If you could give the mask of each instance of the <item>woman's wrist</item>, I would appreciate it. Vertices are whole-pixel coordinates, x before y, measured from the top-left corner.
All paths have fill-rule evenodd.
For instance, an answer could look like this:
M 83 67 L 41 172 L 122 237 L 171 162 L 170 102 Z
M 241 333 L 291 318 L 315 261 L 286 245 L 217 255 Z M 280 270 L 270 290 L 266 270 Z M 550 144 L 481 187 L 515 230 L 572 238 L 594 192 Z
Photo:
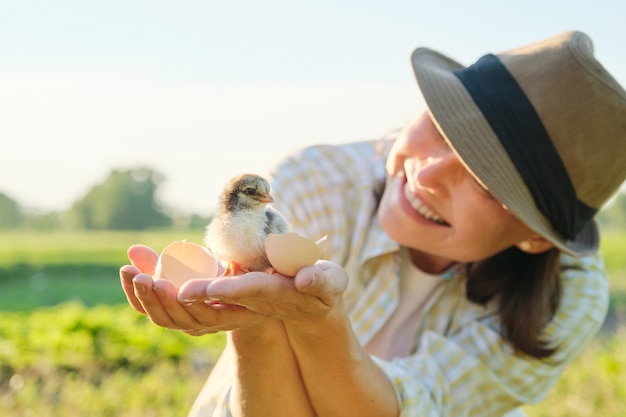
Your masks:
M 287 337 L 283 323 L 279 320 L 269 318 L 258 325 L 228 331 L 228 342 L 234 350 L 235 378 L 229 402 L 233 416 L 246 416 L 251 415 L 260 417 L 282 415 L 287 411 L 290 416 L 301 416 L 310 417 L 314 415 L 310 402 L 302 381 L 299 368 Z
M 341 308 L 334 308 L 324 316 L 305 322 L 285 322 L 286 333 L 296 358 L 309 397 L 319 415 L 332 415 L 393 416 L 399 414 L 395 391 L 384 373 L 372 360 L 369 354 L 363 347 L 354 333 L 347 313 Z M 317 384 L 318 380 L 324 380 L 325 384 Z
M 269 318 L 262 322 L 253 326 L 244 327 L 232 330 L 228 332 L 228 340 L 238 346 L 242 346 L 247 344 L 251 344 L 258 349 L 259 345 L 271 344 L 285 339 L 285 329 L 283 324 L 280 320 Z

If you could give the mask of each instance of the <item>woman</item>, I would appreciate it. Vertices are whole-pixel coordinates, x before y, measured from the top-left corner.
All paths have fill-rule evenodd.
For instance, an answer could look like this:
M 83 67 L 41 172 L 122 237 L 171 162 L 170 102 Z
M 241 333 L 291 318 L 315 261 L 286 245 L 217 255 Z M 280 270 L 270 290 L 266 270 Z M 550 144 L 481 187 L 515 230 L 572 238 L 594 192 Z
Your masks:
M 434 51 L 420 47 L 412 56 L 413 69 L 429 110 L 404 127 L 389 149 L 373 142 L 311 147 L 289 157 L 271 172 L 276 206 L 300 233 L 315 238 L 328 234 L 323 261 L 302 270 L 293 278 L 254 272 L 242 276 L 191 281 L 178 292 L 168 281 L 151 279 L 157 254 L 142 245 L 128 250 L 133 266 L 121 267 L 122 284 L 132 306 L 162 326 L 196 335 L 228 330 L 228 345 L 192 409 L 191 416 L 445 416 L 499 416 L 514 412 L 520 405 L 540 401 L 600 327 L 608 304 L 607 281 L 598 251 L 598 233 L 592 216 L 620 186 L 626 175 L 626 93 L 594 58 L 590 38 L 579 32 L 568 32 L 532 45 L 483 58 L 467 68 Z M 218 308 L 203 302 L 219 300 Z

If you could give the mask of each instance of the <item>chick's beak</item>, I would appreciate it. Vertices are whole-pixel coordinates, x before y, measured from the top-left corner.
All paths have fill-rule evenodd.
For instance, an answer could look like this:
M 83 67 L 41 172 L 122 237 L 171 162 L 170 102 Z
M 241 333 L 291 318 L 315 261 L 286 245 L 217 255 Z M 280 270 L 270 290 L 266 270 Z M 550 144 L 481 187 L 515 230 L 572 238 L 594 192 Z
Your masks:
M 264 194 L 266 195 L 260 195 L 258 199 L 258 201 L 262 202 L 263 203 L 272 203 L 274 202 L 274 198 L 269 194 Z

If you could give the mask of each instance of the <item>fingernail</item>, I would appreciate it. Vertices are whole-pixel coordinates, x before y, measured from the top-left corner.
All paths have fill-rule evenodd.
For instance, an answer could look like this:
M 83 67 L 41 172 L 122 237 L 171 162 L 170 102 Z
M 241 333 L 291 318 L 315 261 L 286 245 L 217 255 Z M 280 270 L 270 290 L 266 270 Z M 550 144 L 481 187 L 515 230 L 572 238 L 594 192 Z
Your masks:
M 154 288 L 154 290 L 160 299 L 161 298 L 165 298 L 165 293 L 162 289 L 158 288 Z
M 189 305 L 187 304 L 192 304 L 198 301 L 198 299 L 194 298 L 182 298 L 180 292 L 177 297 L 177 300 L 182 304 Z
M 135 287 L 137 292 L 141 295 L 145 295 L 147 293 L 147 289 L 145 285 L 144 284 L 136 283 L 135 282 Z
M 121 273 L 124 280 L 127 281 L 132 280 L 133 276 L 131 273 L 125 270 L 122 270 Z
M 213 295 L 209 294 L 206 294 L 207 299 L 212 300 L 220 300 L 224 298 L 223 296 L 219 294 Z

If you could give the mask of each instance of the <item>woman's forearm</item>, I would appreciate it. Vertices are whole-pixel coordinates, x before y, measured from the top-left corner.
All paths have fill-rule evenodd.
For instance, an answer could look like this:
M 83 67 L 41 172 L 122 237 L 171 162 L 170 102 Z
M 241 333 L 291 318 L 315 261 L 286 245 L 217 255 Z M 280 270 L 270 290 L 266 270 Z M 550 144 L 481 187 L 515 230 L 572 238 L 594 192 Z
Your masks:
M 231 412 L 234 417 L 252 416 L 256 417 L 288 415 L 295 417 L 310 417 L 314 415 L 300 373 L 295 357 L 288 342 L 282 322 L 276 320 L 264 325 L 259 329 L 234 330 L 228 333 L 228 342 L 233 345 L 235 353 L 236 381 L 231 391 L 230 404 Z
M 307 392 L 314 409 L 319 417 L 359 416 L 394 417 L 399 416 L 399 409 L 392 385 L 380 368 L 375 364 L 353 333 L 348 319 L 342 312 L 334 317 L 330 316 L 318 322 L 307 325 L 286 324 L 286 330 L 293 350 L 297 359 Z
M 327 261 L 319 261 L 313 266 L 303 268 L 295 278 L 251 272 L 243 279 L 215 279 L 205 290 L 206 297 L 235 305 L 244 306 L 247 310 L 269 318 L 256 326 L 230 332 L 230 341 L 235 349 L 236 383 L 231 392 L 231 405 L 236 408 L 237 416 L 287 415 L 292 416 L 303 415 L 325 417 L 357 416 L 397 417 L 399 408 L 392 384 L 361 345 L 355 335 L 343 306 L 342 296 L 347 287 L 348 277 L 340 265 Z

